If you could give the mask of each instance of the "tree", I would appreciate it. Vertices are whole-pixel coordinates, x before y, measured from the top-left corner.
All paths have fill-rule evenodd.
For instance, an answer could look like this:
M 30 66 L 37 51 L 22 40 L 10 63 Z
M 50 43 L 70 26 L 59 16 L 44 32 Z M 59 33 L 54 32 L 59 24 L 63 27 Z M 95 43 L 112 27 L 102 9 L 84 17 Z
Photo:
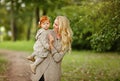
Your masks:
M 119 33 L 120 29 L 120 9 L 119 11 L 120 1 L 118 0 L 108 0 L 110 1 L 105 0 L 104 5 L 100 10 L 100 11 L 98 15 L 98 16 L 102 18 L 101 22 L 102 20 L 101 24 L 98 25 L 99 28 L 101 28 L 98 32 L 93 34 L 91 41 L 91 45 L 94 50 L 102 52 L 100 51 L 120 51 L 120 43 L 117 42 L 120 41 L 120 31 Z
M 11 1 L 11 26 L 12 36 L 12 40 L 15 41 L 16 41 L 16 33 L 15 35 L 16 29 L 16 22 L 15 13 L 14 4 L 17 4 L 12 0 Z

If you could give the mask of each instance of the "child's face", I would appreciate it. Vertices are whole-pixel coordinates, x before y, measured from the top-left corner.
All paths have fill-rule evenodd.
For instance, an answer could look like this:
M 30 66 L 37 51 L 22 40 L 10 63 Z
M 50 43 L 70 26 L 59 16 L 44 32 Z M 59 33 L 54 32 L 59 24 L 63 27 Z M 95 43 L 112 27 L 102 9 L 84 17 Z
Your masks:
M 43 28 L 47 30 L 50 26 L 50 22 L 48 21 L 46 21 L 42 23 L 41 26 Z

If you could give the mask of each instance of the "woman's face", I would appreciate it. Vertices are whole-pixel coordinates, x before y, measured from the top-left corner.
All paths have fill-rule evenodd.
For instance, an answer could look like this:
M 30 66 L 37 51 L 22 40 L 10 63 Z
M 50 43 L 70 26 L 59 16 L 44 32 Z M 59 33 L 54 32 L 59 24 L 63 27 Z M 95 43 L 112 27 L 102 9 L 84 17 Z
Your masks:
M 57 32 L 59 28 L 58 24 L 58 20 L 56 18 L 53 25 L 54 30 Z

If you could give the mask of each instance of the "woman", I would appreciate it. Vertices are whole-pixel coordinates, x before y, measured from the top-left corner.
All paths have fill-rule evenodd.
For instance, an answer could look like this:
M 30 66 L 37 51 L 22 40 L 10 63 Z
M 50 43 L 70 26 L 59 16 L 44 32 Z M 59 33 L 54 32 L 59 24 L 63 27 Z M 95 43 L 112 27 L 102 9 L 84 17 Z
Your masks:
M 54 22 L 53 27 L 54 27 L 49 36 L 50 40 L 49 41 L 51 50 L 51 54 L 48 54 L 47 56 L 37 68 L 36 70 L 36 74 L 32 76 L 32 80 L 35 81 L 60 81 L 61 79 L 61 65 L 62 59 L 66 52 L 71 50 L 72 34 L 72 29 L 71 31 L 69 20 L 64 16 L 57 16 Z

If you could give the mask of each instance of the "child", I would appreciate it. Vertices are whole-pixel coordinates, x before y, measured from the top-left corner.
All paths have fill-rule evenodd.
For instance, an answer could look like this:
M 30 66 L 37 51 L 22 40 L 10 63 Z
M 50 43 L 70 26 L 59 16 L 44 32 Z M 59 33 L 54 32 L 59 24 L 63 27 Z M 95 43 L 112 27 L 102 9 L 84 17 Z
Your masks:
M 34 51 L 32 54 L 33 55 L 28 56 L 27 59 L 33 61 L 34 63 L 30 65 L 31 69 L 34 74 L 37 72 L 35 72 L 37 65 L 38 65 L 42 62 L 45 57 L 47 57 L 47 56 L 50 52 L 49 39 L 48 35 L 49 31 L 48 29 L 50 25 L 50 21 L 47 16 L 43 16 L 40 18 L 39 25 L 41 28 L 42 29 L 39 29 L 37 33 L 35 39 L 36 37 L 36 41 L 33 47 Z

